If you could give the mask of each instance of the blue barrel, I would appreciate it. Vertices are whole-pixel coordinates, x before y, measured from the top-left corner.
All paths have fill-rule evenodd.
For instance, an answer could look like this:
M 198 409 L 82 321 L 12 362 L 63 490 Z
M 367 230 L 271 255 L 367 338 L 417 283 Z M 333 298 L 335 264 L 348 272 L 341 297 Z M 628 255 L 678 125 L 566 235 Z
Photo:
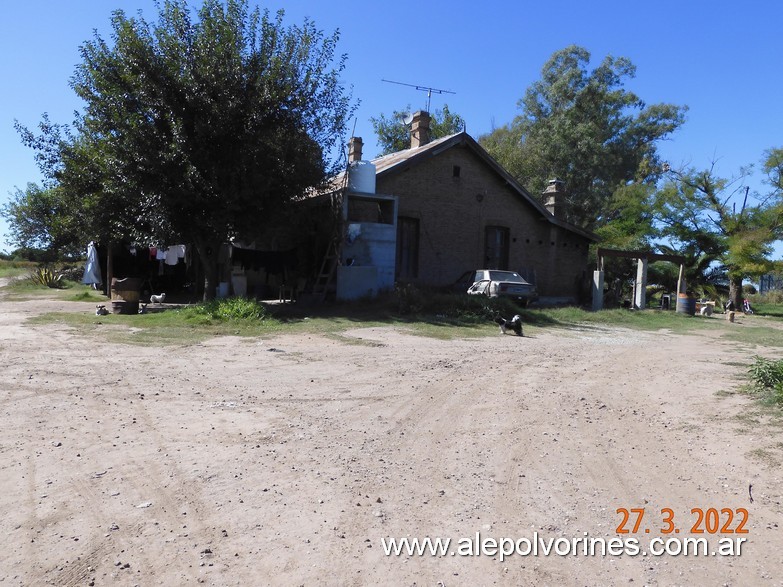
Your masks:
M 696 309 L 696 298 L 687 296 L 686 294 L 678 294 L 676 312 L 691 316 L 695 315 Z

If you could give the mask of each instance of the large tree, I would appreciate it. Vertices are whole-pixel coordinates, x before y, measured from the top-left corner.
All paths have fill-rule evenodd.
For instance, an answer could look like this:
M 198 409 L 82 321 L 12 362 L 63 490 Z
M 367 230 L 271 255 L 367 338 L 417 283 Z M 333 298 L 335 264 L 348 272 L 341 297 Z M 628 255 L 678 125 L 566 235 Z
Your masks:
M 382 150 L 378 155 L 383 155 L 404 150 L 410 148 L 410 128 L 403 123 L 403 119 L 412 111 L 409 104 L 406 110 L 395 111 L 388 117 L 383 114 L 369 118 L 378 139 L 378 143 Z M 465 129 L 465 121 L 461 116 L 450 111 L 448 105 L 444 104 L 443 108 L 435 110 L 431 115 L 430 128 L 430 138 L 433 140 L 461 132 Z
M 194 244 L 206 276 L 205 297 L 214 297 L 217 280 L 217 248 L 234 237 L 251 238 L 263 231 L 275 211 L 303 195 L 337 167 L 330 155 L 344 137 L 345 122 L 353 110 L 350 98 L 339 79 L 346 57 L 336 55 L 338 32 L 326 37 L 309 19 L 300 26 L 284 26 L 282 10 L 275 15 L 248 8 L 248 0 L 206 0 L 194 14 L 185 0 L 167 0 L 160 6 L 156 21 L 148 22 L 140 13 L 133 18 L 118 10 L 112 14 L 112 43 L 97 35 L 81 47 L 81 59 L 70 85 L 86 105 L 66 135 L 49 125 L 42 125 L 42 136 L 23 130 L 23 140 L 39 150 L 39 160 L 60 191 L 78 196 L 98 236 L 127 236 L 163 244 L 185 242 Z
M 714 165 L 705 170 L 669 171 L 669 180 L 656 196 L 656 214 L 663 236 L 668 239 L 677 251 L 699 261 L 705 272 L 719 268 L 725 272 L 729 285 L 729 297 L 740 308 L 743 279 L 755 278 L 774 269 L 776 264 L 770 259 L 775 241 L 783 238 L 783 193 L 780 182 L 780 174 L 783 152 L 774 148 L 765 154 L 764 167 L 772 190 L 765 195 L 753 194 L 745 183 L 751 169 L 744 169 L 733 180 L 715 176 Z
M 543 67 L 540 79 L 530 86 L 519 103 L 522 113 L 510 123 L 481 138 L 480 142 L 513 176 L 534 193 L 541 193 L 548 180 L 556 177 L 564 181 L 569 192 L 568 220 L 592 230 L 613 221 L 622 211 L 615 194 L 618 189 L 631 184 L 654 184 L 659 177 L 660 164 L 656 143 L 669 135 L 684 122 L 685 107 L 668 104 L 647 105 L 635 94 L 623 86 L 634 77 L 636 68 L 628 59 L 608 56 L 593 70 L 589 70 L 590 54 L 585 48 L 570 46 L 553 54 Z
M 0 209 L 0 214 L 8 221 L 10 232 L 8 236 L 10 241 L 18 247 L 25 249 L 45 249 L 51 253 L 51 258 L 55 258 L 59 255 L 66 257 L 76 255 L 83 251 L 85 242 L 82 237 L 83 233 L 75 224 L 78 218 L 69 207 L 69 203 L 56 188 L 41 187 L 34 183 L 29 183 L 24 191 L 17 188 L 10 201 Z

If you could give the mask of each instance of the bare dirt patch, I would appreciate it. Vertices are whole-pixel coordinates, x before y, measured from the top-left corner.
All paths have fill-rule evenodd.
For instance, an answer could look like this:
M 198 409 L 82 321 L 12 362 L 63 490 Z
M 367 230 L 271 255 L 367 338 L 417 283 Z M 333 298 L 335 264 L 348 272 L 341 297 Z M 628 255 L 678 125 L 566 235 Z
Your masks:
M 56 307 L 89 312 L 89 304 L 0 301 L 0 509 L 0 533 L 5 537 L 0 556 L 0 582 L 4 585 L 173 585 L 200 582 L 213 585 L 778 585 L 783 574 L 780 471 L 758 449 L 779 454 L 778 427 L 742 428 L 738 419 L 751 401 L 736 393 L 744 358 L 714 332 L 690 336 L 608 329 L 540 331 L 534 337 L 444 341 L 409 335 L 392 328 L 358 328 L 342 335 L 365 344 L 303 333 L 266 339 L 218 338 L 194 346 L 162 347 L 97 343 L 59 327 L 26 325 L 25 318 Z M 645 508 L 648 534 L 638 534 L 642 548 L 664 528 L 661 508 L 671 508 L 682 537 L 689 535 L 696 508 L 747 508 L 749 519 L 741 556 L 509 556 L 384 556 L 382 537 L 504 538 L 612 538 L 621 519 L 616 508 Z M 711 547 L 728 534 L 707 536 Z

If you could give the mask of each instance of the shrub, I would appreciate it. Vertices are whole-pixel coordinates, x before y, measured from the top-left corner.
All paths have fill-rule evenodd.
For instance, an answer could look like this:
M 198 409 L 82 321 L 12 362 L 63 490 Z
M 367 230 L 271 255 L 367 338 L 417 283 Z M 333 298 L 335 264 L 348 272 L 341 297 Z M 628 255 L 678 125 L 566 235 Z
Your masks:
M 783 386 L 783 359 L 775 361 L 756 356 L 754 364 L 749 369 L 750 378 L 757 387 L 763 389 L 775 389 Z
M 441 294 L 433 297 L 431 311 L 436 314 L 442 315 L 446 317 L 481 321 L 490 320 L 499 315 L 509 319 L 514 315 L 522 313 L 521 309 L 511 300 L 504 298 L 492 298 L 482 295 L 454 294 Z
M 262 320 L 268 317 L 268 313 L 265 307 L 257 301 L 239 297 L 233 297 L 233 298 L 219 299 L 209 301 L 195 306 L 194 310 L 197 314 L 202 315 L 214 320 L 228 321 L 231 320 Z
M 772 290 L 761 294 L 752 295 L 750 298 L 751 303 L 754 304 L 764 303 L 771 304 L 783 304 L 783 290 Z
M 771 398 L 775 403 L 783 404 L 783 359 L 775 361 L 756 356 L 754 364 L 749 369 L 750 377 L 756 390 Z
M 63 275 L 63 279 L 74 282 L 80 283 L 82 278 L 84 274 L 84 266 L 82 266 L 67 264 L 69 265 L 63 265 L 58 271 Z
M 34 284 L 44 286 L 51 288 L 64 288 L 64 277 L 62 273 L 56 272 L 50 267 L 44 266 L 36 269 L 30 277 L 30 279 Z
M 421 289 L 411 284 L 396 284 L 394 293 L 396 309 L 400 315 L 413 315 L 420 314 L 433 315 L 440 318 L 481 321 L 494 318 L 499 315 L 509 318 L 516 314 L 524 313 L 512 300 L 505 298 L 490 298 L 484 295 L 470 295 L 462 293 L 441 293 L 431 290 Z
M 426 297 L 417 287 L 412 284 L 395 283 L 394 293 L 399 314 L 403 315 L 412 314 L 416 314 L 422 311 L 426 304 Z

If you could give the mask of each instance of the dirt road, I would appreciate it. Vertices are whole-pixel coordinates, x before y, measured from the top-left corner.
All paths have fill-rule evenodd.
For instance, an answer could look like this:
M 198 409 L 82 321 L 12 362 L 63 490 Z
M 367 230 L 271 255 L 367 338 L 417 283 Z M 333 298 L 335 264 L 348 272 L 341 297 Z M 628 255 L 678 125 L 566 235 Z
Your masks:
M 783 552 L 779 427 L 748 424 L 749 399 L 734 393 L 752 349 L 742 357 L 717 333 L 687 336 L 600 329 L 547 330 L 530 337 L 499 336 L 474 340 L 440 341 L 389 328 L 358 329 L 345 334 L 354 344 L 302 332 L 270 339 L 218 338 L 196 346 L 152 347 L 106 344 L 59 327 L 26 325 L 24 319 L 54 306 L 44 302 L 0 302 L 0 536 L 0 585 L 445 585 L 781 585 Z M 579 542 L 575 554 L 541 553 L 548 540 L 562 551 L 575 539 L 618 539 L 619 509 L 645 508 L 638 532 L 620 536 L 639 540 L 638 556 L 585 555 Z M 721 538 L 745 538 L 740 556 L 644 556 L 653 538 L 705 538 L 714 552 Z M 451 538 L 447 556 L 384 556 L 382 538 Z M 538 554 L 493 555 L 490 540 L 510 539 L 522 553 L 536 537 L 542 541 Z M 717 509 L 720 529 L 710 513 L 699 523 L 691 508 Z M 728 533 L 738 527 L 747 509 L 746 534 Z M 58 303 L 59 307 L 85 312 L 85 304 Z M 477 532 L 485 551 L 474 555 Z M 625 527 L 633 530 L 635 512 Z

